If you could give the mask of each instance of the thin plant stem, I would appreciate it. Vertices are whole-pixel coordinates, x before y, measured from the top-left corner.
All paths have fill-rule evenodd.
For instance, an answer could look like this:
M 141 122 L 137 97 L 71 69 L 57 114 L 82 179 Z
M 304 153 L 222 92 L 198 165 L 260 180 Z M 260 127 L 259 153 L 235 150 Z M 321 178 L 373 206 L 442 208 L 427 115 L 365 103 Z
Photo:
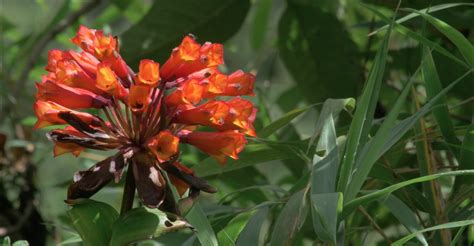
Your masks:
M 128 168 L 125 183 L 123 195 L 122 200 L 121 209 L 120 213 L 121 215 L 132 209 L 134 200 L 135 193 L 135 189 L 136 187 L 133 173 L 133 169 L 132 165 L 135 163 L 131 162 L 130 161 Z

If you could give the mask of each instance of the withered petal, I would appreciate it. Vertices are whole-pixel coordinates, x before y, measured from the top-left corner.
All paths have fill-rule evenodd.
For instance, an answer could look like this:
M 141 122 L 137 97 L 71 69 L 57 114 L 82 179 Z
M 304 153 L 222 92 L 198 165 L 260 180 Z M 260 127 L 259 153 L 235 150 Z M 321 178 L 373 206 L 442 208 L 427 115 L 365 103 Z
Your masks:
M 133 170 L 135 182 L 139 197 L 143 201 L 144 205 L 150 208 L 156 208 L 160 206 L 164 201 L 166 196 L 166 181 L 161 172 L 157 167 L 157 160 L 145 152 L 138 152 L 133 156 L 132 160 Z
M 125 161 L 122 153 L 118 153 L 118 154 L 110 157 L 104 160 L 99 162 L 87 170 L 74 173 L 73 182 L 69 187 L 67 196 L 68 200 L 72 200 L 80 198 L 88 198 L 95 194 L 99 190 L 118 175 L 120 176 L 125 165 Z
M 175 166 L 168 163 L 164 164 L 166 165 L 162 165 L 165 171 L 167 171 L 169 174 L 174 176 L 182 180 L 191 186 L 208 193 L 213 193 L 217 192 L 217 189 L 209 185 L 205 180 L 195 176 L 191 174 L 186 173 L 180 170 Z
M 77 130 L 91 137 L 99 139 L 104 140 L 110 139 L 110 137 L 103 131 L 93 128 L 78 117 L 70 112 L 66 111 L 63 111 L 58 114 L 59 117 L 68 123 L 72 126 Z M 103 121 L 99 118 L 97 117 L 95 118 L 97 119 L 92 122 L 93 126 L 94 126 L 98 127 L 102 125 L 101 121 Z
M 117 147 L 116 146 L 98 141 L 98 140 L 91 138 L 75 136 L 64 132 L 60 130 L 54 130 L 46 134 L 47 138 L 52 141 L 56 142 L 67 143 L 73 143 L 83 147 L 92 149 L 101 150 L 105 150 L 113 148 Z

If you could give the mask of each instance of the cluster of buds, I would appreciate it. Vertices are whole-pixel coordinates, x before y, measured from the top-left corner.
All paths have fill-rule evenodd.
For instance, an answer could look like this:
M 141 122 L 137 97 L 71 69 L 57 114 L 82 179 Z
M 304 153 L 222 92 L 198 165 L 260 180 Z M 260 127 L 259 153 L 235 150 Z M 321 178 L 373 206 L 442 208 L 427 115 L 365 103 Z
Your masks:
M 105 150 L 117 150 L 116 154 L 96 164 L 87 170 L 77 172 L 68 190 L 67 201 L 90 197 L 112 180 L 119 181 L 126 166 L 133 175 L 139 197 L 145 206 L 176 212 L 168 203 L 174 200 L 167 180 L 175 186 L 180 196 L 196 196 L 200 191 L 215 192 L 205 181 L 195 176 L 192 170 L 179 162 L 179 144 L 191 145 L 215 158 L 223 165 L 229 157 L 236 160 L 246 144 L 245 135 L 256 136 L 253 126 L 256 110 L 251 102 L 239 96 L 253 95 L 254 76 L 239 70 L 229 75 L 224 74 L 217 69 L 223 62 L 223 48 L 221 44 L 210 43 L 198 44 L 192 36 L 185 36 L 180 45 L 173 50 L 168 60 L 162 65 L 152 60 L 146 59 L 140 61 L 137 74 L 120 57 L 118 39 L 100 31 L 81 26 L 72 42 L 81 48 L 83 52 L 54 50 L 49 51 L 47 73 L 38 84 L 34 109 L 38 119 L 35 128 L 67 124 L 65 128 L 53 130 L 46 135 L 54 144 L 54 156 L 69 153 L 78 156 L 84 149 Z M 206 127 L 207 131 L 197 131 L 200 126 Z M 219 100 L 223 95 L 228 101 Z

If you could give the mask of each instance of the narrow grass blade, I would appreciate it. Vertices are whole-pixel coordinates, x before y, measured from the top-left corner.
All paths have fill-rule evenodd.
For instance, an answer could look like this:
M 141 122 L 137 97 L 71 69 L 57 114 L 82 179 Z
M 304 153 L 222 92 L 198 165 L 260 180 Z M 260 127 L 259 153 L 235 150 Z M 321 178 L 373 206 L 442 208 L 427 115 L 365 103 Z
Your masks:
M 348 133 L 345 151 L 339 175 L 337 190 L 341 192 L 345 191 L 349 182 L 351 174 L 353 170 L 354 163 L 361 148 L 367 141 L 369 132 L 372 125 L 373 117 L 380 90 L 385 68 L 388 50 L 389 39 L 392 28 L 390 27 L 385 35 L 383 43 L 377 54 L 370 72 L 364 89 L 361 98 L 357 104 L 353 120 Z
M 401 34 L 402 34 L 434 50 L 448 58 L 454 61 L 460 65 L 470 70 L 470 66 L 465 62 L 452 54 L 447 50 L 435 42 L 430 40 L 426 38 L 422 35 L 416 32 L 412 31 L 406 27 L 398 23 L 394 23 L 394 30 Z M 360 4 L 371 11 L 385 22 L 387 23 L 391 23 L 391 19 L 387 17 L 379 11 L 373 6 L 361 3 Z
M 450 117 L 449 112 L 447 105 L 447 99 L 443 94 L 435 104 L 433 110 L 433 114 L 435 119 L 446 142 L 450 144 L 449 146 L 454 146 L 462 144 L 456 136 L 454 131 L 454 127 Z M 425 87 L 427 92 L 428 100 L 432 98 L 442 91 L 442 85 L 430 50 L 426 46 L 423 49 L 424 56 L 427 60 L 422 65 L 422 73 L 425 84 Z M 457 149 L 451 147 L 450 149 L 456 157 L 459 157 Z
M 400 189 L 412 184 L 430 181 L 441 177 L 463 175 L 474 175 L 474 170 L 463 170 L 461 171 L 453 171 L 424 176 L 404 181 L 390 186 L 382 189 L 357 198 L 345 204 L 343 211 L 341 215 L 341 220 L 347 216 L 356 208 L 361 205 L 367 204 L 373 201 L 387 196 L 393 192 Z
M 298 116 L 310 109 L 313 106 L 307 106 L 307 107 L 295 109 L 287 113 L 264 128 L 260 131 L 258 132 L 258 136 L 261 138 L 266 138 L 270 136 L 276 132 L 276 131 L 289 124 L 294 119 Z
M 459 170 L 474 170 L 474 125 L 471 125 L 467 130 L 462 144 L 459 162 Z M 474 179 L 470 178 L 462 177 L 457 177 L 455 181 L 453 194 L 458 193 L 462 186 L 468 187 L 474 185 Z
M 413 9 L 407 9 L 408 11 L 413 12 L 418 14 L 424 18 L 429 22 L 439 31 L 445 35 L 459 50 L 462 55 L 465 59 L 468 64 L 474 69 L 474 47 L 467 38 L 465 38 L 463 34 L 448 24 L 432 16 Z
M 423 9 L 419 10 L 419 12 L 424 13 L 431 13 L 450 8 L 462 6 L 474 6 L 474 4 L 466 3 L 451 3 L 449 4 L 441 4 L 433 6 L 431 6 L 428 8 Z M 420 15 L 416 13 L 412 13 L 396 20 L 395 24 L 400 24 L 407 21 L 419 16 Z M 388 28 L 389 26 L 390 25 L 386 25 L 369 34 L 369 35 L 373 35 Z M 367 6 L 366 4 L 360 3 L 362 4 Z
M 289 144 L 250 144 L 245 147 L 245 151 L 241 153 L 238 160 L 229 160 L 225 166 L 220 165 L 216 160 L 210 157 L 193 167 L 193 169 L 196 173 L 197 176 L 204 177 L 223 173 L 266 162 L 275 160 L 294 159 L 300 159 L 299 152 L 299 147 Z
M 421 230 L 406 236 L 397 241 L 392 244 L 392 246 L 401 246 L 413 238 L 417 235 L 422 233 L 431 231 L 454 228 L 467 226 L 472 225 L 474 224 L 474 220 L 462 220 L 464 221 L 459 221 L 446 223 L 444 224 L 438 225 Z
M 384 144 L 390 133 L 396 123 L 399 114 L 405 104 L 407 95 L 408 95 L 415 80 L 416 75 L 420 69 L 419 68 L 408 82 L 389 113 L 385 119 L 374 137 L 365 145 L 358 158 L 355 165 L 352 176 L 345 194 L 345 203 L 355 198 L 361 188 L 374 164 L 380 158 L 383 153 Z

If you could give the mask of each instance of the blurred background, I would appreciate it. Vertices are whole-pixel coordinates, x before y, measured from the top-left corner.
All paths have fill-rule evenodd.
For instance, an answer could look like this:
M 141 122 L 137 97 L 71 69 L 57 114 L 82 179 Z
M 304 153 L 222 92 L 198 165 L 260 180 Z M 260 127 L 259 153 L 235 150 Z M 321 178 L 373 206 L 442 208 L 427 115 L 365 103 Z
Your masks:
M 316 120 L 320 112 L 320 103 L 329 98 L 356 98 L 361 93 L 374 57 L 383 39 L 384 31 L 368 36 L 386 23 L 358 1 L 340 0 L 174 0 L 0 0 L 0 238 L 7 235 L 14 241 L 24 239 L 35 245 L 54 245 L 66 240 L 77 241 L 77 236 L 66 213 L 68 207 L 64 202 L 67 187 L 75 171 L 82 170 L 103 159 L 108 153 L 88 151 L 75 159 L 71 154 L 53 158 L 52 145 L 45 137 L 46 129 L 31 131 L 36 120 L 32 108 L 35 91 L 34 83 L 44 75 L 48 49 L 79 49 L 70 42 L 80 24 L 116 35 L 120 38 L 120 52 L 129 65 L 136 70 L 139 59 L 149 58 L 163 63 L 172 50 L 188 32 L 194 34 L 199 42 L 223 42 L 225 46 L 225 65 L 221 70 L 229 72 L 240 69 L 257 74 L 255 102 L 259 109 L 256 125 L 257 131 L 291 110 L 311 106 L 292 122 L 267 139 L 297 145 L 313 135 Z M 222 172 L 199 167 L 205 156 L 192 149 L 185 149 L 182 162 L 197 169 L 197 174 L 203 176 L 220 190 L 214 195 L 202 194 L 201 201 L 203 209 L 209 217 L 216 233 L 235 217 L 221 215 L 238 214 L 265 202 L 274 203 L 270 208 L 275 212 L 282 208 L 277 204 L 300 178 L 307 168 L 300 157 L 285 156 L 276 158 L 262 157 L 259 165 L 247 165 Z M 383 118 L 393 105 L 408 77 L 413 74 L 421 58 L 421 48 L 417 41 L 395 31 L 390 38 L 389 57 L 375 118 Z M 389 165 L 377 163 L 382 168 L 388 168 L 390 177 L 384 180 L 374 178 L 371 188 L 376 189 L 390 180 L 415 177 L 417 169 L 414 143 L 422 138 L 418 132 L 411 133 L 385 156 Z M 447 100 L 456 133 L 462 135 L 472 122 L 474 78 L 471 73 L 461 84 L 448 93 Z M 458 6 L 432 14 L 453 26 L 472 42 L 474 38 L 474 7 Z M 439 159 L 439 169 L 457 169 L 445 152 L 446 146 L 432 118 L 428 116 L 426 120 L 428 131 L 426 137 L 435 157 Z M 458 57 L 462 57 L 451 42 L 418 17 L 403 24 L 413 31 L 423 35 Z M 406 234 L 386 208 L 377 205 L 366 209 L 370 215 L 375 217 L 389 238 L 396 238 Z M 371 245 L 382 244 L 387 242 L 361 214 L 349 236 Z M 444 86 L 464 73 L 464 67 L 434 51 L 438 73 Z M 106 186 L 93 199 L 107 202 L 119 209 L 123 184 Z M 410 115 L 417 107 L 415 102 L 423 104 L 427 96 L 423 84 L 417 82 L 410 99 L 405 103 L 402 115 Z M 392 16 L 398 1 L 367 0 L 361 2 L 369 4 L 388 17 Z M 443 3 L 458 2 L 443 0 L 404 0 L 400 7 L 420 9 Z M 312 245 L 318 242 L 308 221 L 294 245 Z M 157 241 L 177 245 L 192 239 L 191 231 L 170 234 Z M 337 135 L 346 133 L 352 114 L 348 111 L 342 113 L 337 122 Z M 420 205 L 412 200 L 408 204 L 414 210 L 418 210 Z M 267 221 L 262 230 L 270 231 L 271 223 Z M 243 163 L 253 156 L 243 156 Z M 399 16 L 408 15 L 406 11 L 400 11 Z

